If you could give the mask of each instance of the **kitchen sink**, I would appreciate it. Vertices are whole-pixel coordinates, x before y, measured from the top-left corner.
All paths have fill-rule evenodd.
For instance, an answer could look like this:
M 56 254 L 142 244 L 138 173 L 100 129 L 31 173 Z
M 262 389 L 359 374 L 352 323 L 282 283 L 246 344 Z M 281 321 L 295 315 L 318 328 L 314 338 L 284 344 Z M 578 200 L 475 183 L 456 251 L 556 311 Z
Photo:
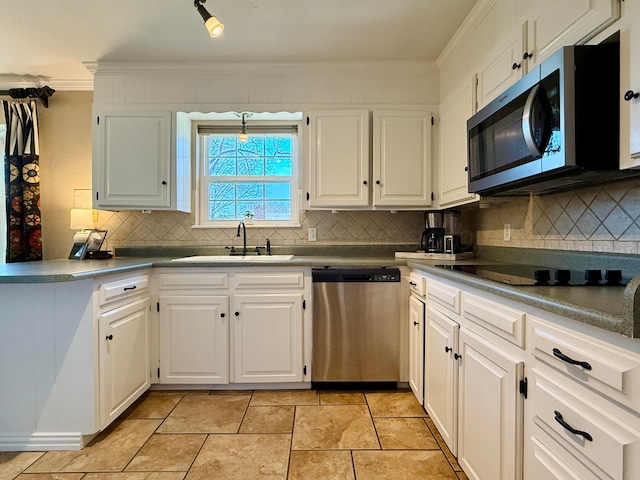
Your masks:
M 293 255 L 224 255 L 226 256 L 218 255 L 204 255 L 200 256 L 193 256 L 174 259 L 171 261 L 176 262 L 186 262 L 184 263 L 194 262 L 230 263 L 247 262 L 263 263 L 280 262 L 290 260 L 295 256 Z

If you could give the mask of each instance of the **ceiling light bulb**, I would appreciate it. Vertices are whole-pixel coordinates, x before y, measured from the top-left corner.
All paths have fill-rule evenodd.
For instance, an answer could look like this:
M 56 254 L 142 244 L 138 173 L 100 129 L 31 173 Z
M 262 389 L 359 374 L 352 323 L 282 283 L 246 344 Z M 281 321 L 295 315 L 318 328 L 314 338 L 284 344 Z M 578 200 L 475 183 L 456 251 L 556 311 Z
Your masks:
M 220 35 L 224 29 L 224 25 L 214 16 L 212 16 L 205 21 L 205 26 L 209 32 L 211 37 L 216 37 Z
M 240 132 L 238 139 L 240 142 L 244 143 L 248 142 L 248 134 L 245 132 L 241 133 Z

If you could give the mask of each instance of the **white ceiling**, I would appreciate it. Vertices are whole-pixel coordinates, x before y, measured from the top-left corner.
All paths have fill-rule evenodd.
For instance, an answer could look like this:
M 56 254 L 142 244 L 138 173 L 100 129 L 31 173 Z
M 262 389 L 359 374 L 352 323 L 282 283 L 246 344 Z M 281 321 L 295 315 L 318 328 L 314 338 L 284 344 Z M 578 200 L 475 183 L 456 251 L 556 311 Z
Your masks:
M 0 77 L 24 76 L 70 89 L 75 85 L 90 85 L 92 76 L 81 62 L 111 61 L 116 62 L 266 62 L 285 63 L 363 61 L 434 61 L 477 0 L 208 0 L 204 6 L 226 26 L 223 35 L 215 39 L 209 37 L 192 0 L 1 0 L 0 28 L 2 45 L 0 49 Z

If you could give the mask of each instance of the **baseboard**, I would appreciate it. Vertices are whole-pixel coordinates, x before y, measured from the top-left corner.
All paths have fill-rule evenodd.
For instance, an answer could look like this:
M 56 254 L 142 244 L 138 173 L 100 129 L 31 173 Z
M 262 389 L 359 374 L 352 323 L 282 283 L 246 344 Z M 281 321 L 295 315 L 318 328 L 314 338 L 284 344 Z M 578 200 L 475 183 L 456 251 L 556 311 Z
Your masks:
M 80 450 L 83 446 L 83 435 L 79 433 L 36 433 L 29 435 L 10 435 L 0 434 L 0 451 L 10 452 L 13 451 L 37 451 L 60 450 Z

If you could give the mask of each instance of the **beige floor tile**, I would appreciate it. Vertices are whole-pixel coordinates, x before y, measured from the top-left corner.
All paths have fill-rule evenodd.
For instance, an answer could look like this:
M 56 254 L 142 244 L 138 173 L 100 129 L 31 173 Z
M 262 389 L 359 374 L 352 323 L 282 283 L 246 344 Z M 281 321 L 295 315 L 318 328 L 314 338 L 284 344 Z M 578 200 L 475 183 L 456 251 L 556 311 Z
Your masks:
M 188 480 L 285 480 L 287 472 L 291 436 L 283 434 L 232 434 L 230 435 L 210 435 L 197 457 L 186 478 Z
M 353 459 L 357 480 L 388 480 L 409 479 L 432 480 L 457 480 L 455 473 L 441 451 L 416 450 L 410 451 L 397 451 L 383 450 L 381 451 L 353 451 Z
M 211 395 L 201 396 L 185 396 L 160 426 L 157 433 L 236 433 L 239 427 L 250 399 L 250 395 Z
M 0 480 L 11 480 L 41 457 L 45 452 L 0 452 Z
M 368 408 L 364 405 L 327 405 L 325 406 L 302 406 L 296 407 L 293 436 L 292 448 L 296 450 L 357 449 L 376 449 L 380 448 Z
M 371 413 L 375 417 L 426 417 L 427 414 L 417 400 L 412 392 L 376 392 L 365 394 Z
M 319 405 L 319 399 L 318 392 L 314 390 L 284 390 L 280 391 L 255 391 L 252 397 L 250 405 L 255 406 L 280 405 Z
M 332 392 L 328 391 L 326 392 L 320 392 L 320 402 L 322 405 L 343 404 L 367 404 L 363 392 Z
M 173 409 L 183 397 L 182 395 L 147 395 L 135 408 L 129 415 L 128 418 L 165 418 Z
M 355 480 L 352 460 L 350 451 L 291 451 L 288 478 L 288 480 Z
M 90 473 L 81 479 L 83 480 L 183 480 L 187 472 L 127 472 L 125 473 Z
M 239 433 L 281 433 L 292 434 L 294 413 L 295 406 L 260 406 L 254 407 L 250 406 L 247 410 L 241 425 Z
M 442 450 L 445 456 L 456 472 L 462 471 L 462 469 L 458 463 L 456 459 L 446 444 L 440 433 L 438 431 L 436 427 L 431 418 L 427 417 L 425 421 L 430 430 L 434 436 L 439 446 Z
M 422 418 L 394 418 L 382 417 L 373 419 L 375 426 L 381 445 L 383 449 L 405 450 L 416 449 L 439 450 L 439 445 Z
M 162 422 L 158 419 L 133 419 L 120 422 L 115 428 L 107 430 L 99 435 L 86 447 L 79 451 L 50 451 L 45 454 L 26 470 L 26 473 L 71 472 L 121 471 Z
M 188 470 L 207 437 L 203 434 L 181 434 L 169 435 L 155 434 L 149 439 L 136 455 L 126 468 L 126 471 L 165 471 L 184 472 Z
M 39 473 L 37 474 L 21 474 L 16 477 L 15 476 L 15 480 L 79 480 L 83 477 L 84 473 Z

